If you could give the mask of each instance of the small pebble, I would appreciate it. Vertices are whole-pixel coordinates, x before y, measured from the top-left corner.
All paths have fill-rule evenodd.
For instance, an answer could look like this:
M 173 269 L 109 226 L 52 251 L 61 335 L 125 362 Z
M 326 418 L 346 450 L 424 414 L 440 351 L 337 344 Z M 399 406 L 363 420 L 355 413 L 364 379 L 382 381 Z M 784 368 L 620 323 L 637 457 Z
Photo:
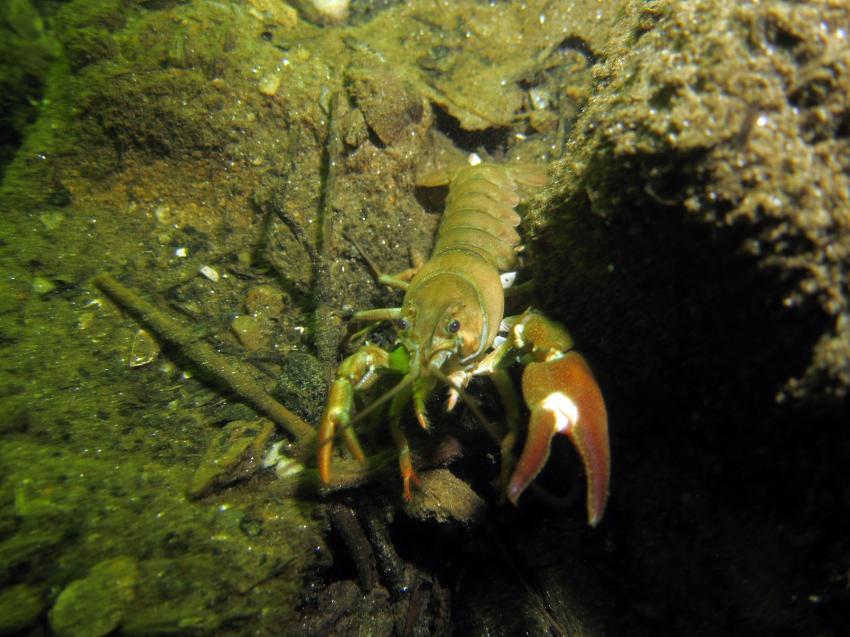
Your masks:
M 37 276 L 32 279 L 31 289 L 36 295 L 43 296 L 52 292 L 56 289 L 56 285 L 50 280 L 44 277 Z
M 254 351 L 269 349 L 271 337 L 268 321 L 249 315 L 239 315 L 234 318 L 231 324 L 231 330 L 243 346 L 247 349 Z
M 259 87 L 260 94 L 261 93 L 268 96 L 272 96 L 276 94 L 281 82 L 280 76 L 276 74 L 268 74 L 260 80 Z
M 220 279 L 220 275 L 215 269 L 207 265 L 203 265 L 199 270 L 200 274 L 208 279 L 213 282 L 218 282 Z
M 35 624 L 44 609 L 45 603 L 42 595 L 35 589 L 25 584 L 21 584 L 0 590 L 0 635 L 8 635 L 15 634 Z
M 252 315 L 273 318 L 280 318 L 284 311 L 284 299 L 283 292 L 277 288 L 271 285 L 256 285 L 249 289 L 244 302 L 246 310 Z
M 44 227 L 49 231 L 57 230 L 64 220 L 64 216 L 61 212 L 55 211 L 49 211 L 41 214 L 39 218 Z

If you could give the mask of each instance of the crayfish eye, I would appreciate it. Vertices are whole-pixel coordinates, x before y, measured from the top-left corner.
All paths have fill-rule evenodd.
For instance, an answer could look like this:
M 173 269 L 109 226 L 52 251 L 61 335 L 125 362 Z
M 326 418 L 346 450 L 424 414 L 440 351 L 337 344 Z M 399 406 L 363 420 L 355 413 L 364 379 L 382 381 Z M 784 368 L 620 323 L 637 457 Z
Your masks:
M 407 330 L 409 326 L 409 322 L 406 318 L 401 318 L 396 321 L 396 326 L 398 330 L 403 331 Z
M 449 323 L 447 327 L 447 328 L 450 333 L 454 333 L 458 332 L 461 326 L 459 320 L 455 319 L 451 320 Z

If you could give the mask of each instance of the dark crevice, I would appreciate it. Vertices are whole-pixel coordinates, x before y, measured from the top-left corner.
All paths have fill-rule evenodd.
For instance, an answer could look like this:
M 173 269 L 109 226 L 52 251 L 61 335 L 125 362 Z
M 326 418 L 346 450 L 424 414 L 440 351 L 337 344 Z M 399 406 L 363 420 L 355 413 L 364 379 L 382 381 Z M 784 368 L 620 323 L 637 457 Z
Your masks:
M 646 195 L 634 177 L 608 175 L 603 203 L 583 195 L 560 203 L 550 216 L 558 222 L 537 236 L 529 247 L 537 281 L 561 281 L 560 285 L 537 287 L 538 306 L 567 325 L 595 371 L 608 405 L 614 466 L 611 506 L 604 521 L 614 551 L 598 557 L 597 572 L 613 574 L 606 585 L 629 611 L 613 621 L 611 633 L 716 635 L 718 625 L 756 627 L 768 611 L 740 605 L 741 597 L 758 593 L 762 584 L 739 580 L 746 573 L 761 573 L 764 578 L 784 566 L 781 541 L 800 542 L 800 554 L 840 544 L 849 526 L 829 523 L 846 485 L 848 451 L 835 410 L 783 403 L 776 398 L 788 379 L 799 375 L 809 364 L 811 350 L 832 319 L 813 306 L 789 308 L 784 301 L 797 282 L 741 250 L 743 238 L 753 236 L 753 227 L 718 230 L 694 218 L 678 205 L 665 205 Z M 783 625 L 806 618 L 798 634 L 815 634 L 848 598 L 846 591 L 833 591 L 829 607 L 807 613 L 774 599 Z M 783 601 L 828 581 L 828 573 L 814 572 L 787 577 L 775 572 Z M 698 616 L 707 598 L 718 600 L 715 618 Z M 816 542 L 803 539 L 814 528 L 822 534 Z M 769 634 L 740 628 L 727 634 Z M 651 618 L 639 610 L 644 603 L 653 606 Z M 647 521 L 640 529 L 628 528 L 637 520 Z
M 570 36 L 562 41 L 559 47 L 560 51 L 572 50 L 577 52 L 584 56 L 590 65 L 596 64 L 600 59 L 598 55 L 593 52 L 587 41 L 577 36 Z
M 438 105 L 434 104 L 435 121 L 437 129 L 448 137 L 461 149 L 467 152 L 478 152 L 485 151 L 488 155 L 497 156 L 505 152 L 508 147 L 508 141 L 512 130 L 508 127 L 495 126 L 479 131 L 471 131 L 463 129 L 459 121 Z

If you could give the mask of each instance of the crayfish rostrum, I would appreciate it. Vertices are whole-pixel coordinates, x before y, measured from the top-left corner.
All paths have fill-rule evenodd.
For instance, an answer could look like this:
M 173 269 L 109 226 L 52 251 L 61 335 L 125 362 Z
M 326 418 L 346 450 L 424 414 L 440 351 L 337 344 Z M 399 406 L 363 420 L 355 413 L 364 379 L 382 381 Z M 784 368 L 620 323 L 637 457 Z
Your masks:
M 607 413 L 600 389 L 585 359 L 573 349 L 573 340 L 564 327 L 532 308 L 512 317 L 504 317 L 504 287 L 501 275 L 515 266 L 520 238 L 515 229 L 521 220 L 514 209 L 519 202 L 518 185 L 543 186 L 547 180 L 544 170 L 527 164 L 479 164 L 435 173 L 419 183 L 428 186 L 449 183 L 449 190 L 431 258 L 419 267 L 394 276 L 381 277 L 382 282 L 406 290 L 402 307 L 365 310 L 354 314 L 354 321 L 394 321 L 398 335 L 398 347 L 392 353 L 368 343 L 340 363 L 320 424 L 318 440 L 318 463 L 321 480 L 329 483 L 333 439 L 338 430 L 353 456 L 362 463 L 366 460 L 352 425 L 379 404 L 390 402 L 389 425 L 398 450 L 405 499 L 411 499 L 411 482 L 418 485 L 409 446 L 400 424 L 404 406 L 411 400 L 420 425 L 427 430 L 426 399 L 440 381 L 449 387 L 448 409 L 452 409 L 474 375 L 491 375 L 503 401 L 515 412 L 516 395 L 506 380 L 506 367 L 515 363 L 523 364 L 522 393 L 530 414 L 527 437 L 521 454 L 514 467 L 512 450 L 518 433 L 512 425 L 502 441 L 502 473 L 500 482 L 508 499 L 514 504 L 547 462 L 552 438 L 559 433 L 567 435 L 581 455 L 587 479 L 587 507 L 589 523 L 594 526 L 601 518 L 607 501 L 610 467 Z M 402 372 L 403 379 L 374 404 L 355 415 L 355 393 L 373 386 L 381 370 Z

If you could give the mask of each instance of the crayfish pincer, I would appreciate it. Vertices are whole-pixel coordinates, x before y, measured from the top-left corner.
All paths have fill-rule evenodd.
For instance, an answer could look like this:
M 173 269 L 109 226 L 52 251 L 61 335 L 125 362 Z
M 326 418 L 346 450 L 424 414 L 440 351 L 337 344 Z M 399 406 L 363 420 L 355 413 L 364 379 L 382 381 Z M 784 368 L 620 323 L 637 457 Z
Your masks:
M 412 401 L 419 424 L 428 429 L 425 401 L 439 382 L 449 386 L 448 409 L 466 397 L 465 388 L 474 375 L 492 376 L 508 413 L 517 413 L 517 396 L 507 378 L 507 367 L 517 362 L 523 365 L 522 394 L 530 415 L 525 445 L 514 467 L 512 451 L 519 429 L 511 417 L 502 444 L 502 471 L 499 482 L 514 505 L 547 462 L 552 439 L 559 433 L 567 435 L 580 454 L 587 478 L 587 507 L 589 523 L 594 526 L 601 519 L 607 500 L 610 471 L 610 456 L 606 407 L 600 389 L 585 359 L 573 349 L 572 338 L 563 326 L 531 308 L 516 316 L 504 317 L 504 289 L 501 275 L 515 267 L 520 238 L 515 229 L 521 220 L 514 208 L 519 203 L 518 186 L 544 186 L 548 178 L 540 167 L 524 164 L 479 164 L 438 172 L 422 181 L 421 185 L 450 184 L 445 207 L 430 260 L 400 275 L 381 277 L 382 282 L 406 290 L 402 307 L 357 311 L 354 321 L 394 321 L 397 331 L 397 347 L 391 352 L 367 343 L 340 364 L 321 420 L 318 438 L 318 464 L 321 480 L 329 483 L 333 439 L 338 430 L 352 455 L 362 463 L 366 459 L 352 425 L 379 405 L 389 402 L 388 421 L 398 449 L 405 499 L 412 499 L 410 483 L 418 484 L 407 439 L 400 425 L 405 405 Z M 398 372 L 402 379 L 382 397 L 355 415 L 355 394 L 373 387 L 381 372 Z

